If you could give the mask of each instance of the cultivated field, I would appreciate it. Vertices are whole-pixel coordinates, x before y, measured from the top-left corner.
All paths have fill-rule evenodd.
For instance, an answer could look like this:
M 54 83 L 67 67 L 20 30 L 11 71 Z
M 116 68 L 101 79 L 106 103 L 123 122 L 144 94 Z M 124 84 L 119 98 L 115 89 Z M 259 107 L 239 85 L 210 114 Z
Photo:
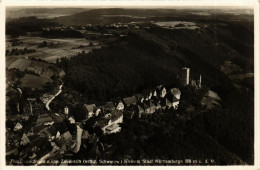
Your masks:
M 69 57 L 73 56 L 78 53 L 83 51 L 83 50 L 87 53 L 94 49 L 100 48 L 99 42 L 95 41 L 90 41 L 83 38 L 79 38 L 59 39 L 51 39 L 39 37 L 21 36 L 17 39 L 23 42 L 24 43 L 16 46 L 11 46 L 11 43 L 8 41 L 12 39 L 11 38 L 7 36 L 6 39 L 6 50 L 10 51 L 14 48 L 21 49 L 27 48 L 28 49 L 34 49 L 37 51 L 36 52 L 23 55 L 25 57 L 33 57 L 37 59 L 41 59 L 52 63 L 55 63 L 57 58 Z M 52 47 L 48 47 L 50 46 L 39 48 L 38 45 L 39 45 L 45 41 L 53 44 L 55 45 Z

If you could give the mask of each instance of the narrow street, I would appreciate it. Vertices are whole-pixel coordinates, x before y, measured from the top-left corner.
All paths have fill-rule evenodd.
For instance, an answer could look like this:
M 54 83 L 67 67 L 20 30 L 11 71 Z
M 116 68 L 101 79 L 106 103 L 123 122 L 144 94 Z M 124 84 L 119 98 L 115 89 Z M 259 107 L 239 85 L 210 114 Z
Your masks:
M 58 96 L 62 91 L 63 84 L 59 86 L 59 90 L 46 104 L 47 111 L 48 110 L 50 110 L 49 104 L 53 101 L 51 100 L 54 100 L 56 96 Z

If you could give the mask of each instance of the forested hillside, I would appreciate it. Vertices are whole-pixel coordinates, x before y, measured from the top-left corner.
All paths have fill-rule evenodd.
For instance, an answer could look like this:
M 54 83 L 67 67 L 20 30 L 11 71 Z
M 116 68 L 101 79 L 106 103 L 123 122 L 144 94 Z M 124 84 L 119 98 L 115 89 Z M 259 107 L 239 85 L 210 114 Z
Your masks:
M 248 164 L 252 164 L 254 159 L 253 153 L 254 133 L 253 91 L 252 86 L 253 82 L 253 78 L 246 80 L 250 83 L 234 82 L 220 69 L 225 61 L 230 61 L 238 66 L 240 70 L 231 74 L 244 74 L 249 72 L 253 72 L 253 33 L 241 24 L 222 24 L 214 22 L 206 24 L 207 26 L 198 30 L 167 30 L 155 26 L 150 29 L 131 30 L 128 35 L 112 43 L 106 48 L 94 51 L 88 54 L 83 52 L 74 57 L 69 60 L 64 58 L 56 63 L 65 70 L 66 74 L 64 81 L 66 86 L 83 94 L 86 101 L 90 103 L 96 101 L 108 101 L 114 97 L 125 97 L 160 84 L 178 86 L 178 78 L 181 67 L 187 66 L 191 68 L 191 79 L 197 79 L 200 73 L 202 76 L 202 85 L 217 92 L 221 98 L 221 107 L 201 113 L 200 111 L 196 111 L 197 116 L 189 118 L 191 121 L 178 122 L 176 127 L 165 133 L 174 135 L 166 138 L 157 134 L 151 134 L 147 140 L 136 141 L 143 143 L 139 146 L 144 147 L 137 159 L 148 158 L 154 158 L 153 155 L 159 155 L 160 158 L 171 159 L 174 155 L 178 158 L 184 158 L 188 153 L 194 157 L 201 157 L 198 153 L 203 153 L 202 157 L 213 157 L 219 161 L 218 164 L 240 164 L 244 162 Z M 131 141 L 129 133 L 134 133 L 138 136 L 143 135 L 137 130 L 130 131 L 132 126 L 127 126 L 123 132 L 119 134 L 119 138 Z M 160 153 L 156 148 L 161 146 L 166 142 L 165 147 L 172 147 L 173 155 L 169 153 Z M 191 100 L 190 96 L 194 97 L 192 93 L 184 89 L 183 94 L 187 94 L 182 102 Z M 130 155 L 136 149 L 130 147 L 128 151 Z M 212 148 L 219 148 L 209 153 L 205 150 Z M 198 142 L 194 136 L 198 135 L 200 139 L 205 139 Z M 189 114 L 183 109 L 180 114 L 184 115 Z M 162 142 L 154 143 L 155 139 L 159 139 Z M 144 125 L 140 122 L 140 126 L 150 127 L 150 125 Z M 179 139 L 180 135 L 175 133 L 181 133 L 182 140 Z M 181 150 L 179 141 L 183 145 Z M 164 129 L 162 124 L 159 129 Z M 145 147 L 151 144 L 151 148 Z M 137 146 L 136 144 L 130 145 L 128 146 Z M 167 143 L 173 140 L 176 142 Z M 159 123 L 155 118 L 155 123 Z M 223 157 L 229 157 L 225 160 Z M 227 160 L 231 162 L 224 162 Z

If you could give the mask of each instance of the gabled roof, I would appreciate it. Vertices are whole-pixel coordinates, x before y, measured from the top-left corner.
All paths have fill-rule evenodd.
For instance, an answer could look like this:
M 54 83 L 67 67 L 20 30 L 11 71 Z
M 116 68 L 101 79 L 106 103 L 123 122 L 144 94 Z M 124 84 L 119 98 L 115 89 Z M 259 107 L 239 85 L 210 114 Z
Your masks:
M 105 109 L 115 109 L 115 107 L 114 103 L 110 101 L 111 102 L 107 102 L 105 106 L 104 104 Z
M 60 123 L 64 121 L 65 117 L 64 115 L 58 115 L 60 116 L 55 115 L 52 117 L 54 122 L 56 123 Z
M 22 128 L 22 124 L 19 122 L 17 122 L 14 127 L 14 128 L 17 127 L 21 126 Z
M 96 105 L 95 104 L 91 104 L 89 105 L 85 104 L 84 106 L 87 110 L 89 112 L 94 112 L 94 110 L 96 107 Z
M 131 97 L 124 98 L 123 100 L 126 105 L 129 105 L 134 104 L 138 101 L 137 100 L 135 96 L 131 96 Z
M 54 120 L 50 117 L 51 116 L 46 115 L 42 116 L 38 117 L 38 118 L 36 122 L 37 123 L 41 123 L 50 122 Z
M 21 139 L 21 140 L 26 142 L 27 143 L 31 142 L 30 141 L 26 134 L 24 132 L 23 135 Z
M 155 88 L 159 90 L 160 90 L 160 91 L 164 89 L 162 88 L 166 88 L 162 85 L 160 85 Z

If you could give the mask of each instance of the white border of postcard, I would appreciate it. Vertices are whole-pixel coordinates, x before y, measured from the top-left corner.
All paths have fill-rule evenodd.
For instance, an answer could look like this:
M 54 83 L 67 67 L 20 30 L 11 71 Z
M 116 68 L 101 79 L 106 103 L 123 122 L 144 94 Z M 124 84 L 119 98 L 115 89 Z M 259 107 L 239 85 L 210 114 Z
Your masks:
M 251 0 L 231 1 L 223 1 L 225 0 L 217 1 L 203 1 L 199 0 L 189 1 L 133 1 L 128 0 L 122 1 L 75 1 L 61 1 L 63 0 L 51 1 L 46 0 L 44 1 L 34 1 L 30 0 L 24 1 L 16 0 L 2 1 L 0 0 L 0 48 L 0 92 L 1 96 L 0 103 L 0 114 L 0 136 L 0 170 L 5 169 L 11 170 L 32 169 L 63 169 L 83 169 L 83 168 L 96 170 L 103 169 L 119 170 L 124 169 L 129 169 L 129 170 L 133 168 L 137 170 L 142 169 L 166 169 L 164 170 L 173 169 L 192 169 L 196 170 L 203 169 L 220 169 L 253 170 L 260 170 L 260 163 L 259 132 L 259 122 L 260 118 L 259 113 L 260 103 L 259 99 L 260 95 L 259 86 L 260 71 L 259 48 L 259 9 L 260 5 L 259 1 L 255 0 Z M 49 166 L 42 166 L 38 167 L 34 166 L 6 166 L 5 159 L 5 56 L 5 8 L 8 6 L 28 6 L 35 7 L 33 6 L 56 7 L 80 7 L 99 8 L 122 7 L 128 7 L 143 8 L 141 7 L 152 8 L 156 7 L 159 8 L 174 8 L 178 7 L 182 8 L 189 7 L 208 8 L 209 7 L 214 8 L 214 6 L 219 7 L 229 7 L 244 8 L 246 7 L 254 9 L 254 34 L 255 38 L 254 41 L 255 45 L 254 58 L 254 64 L 255 68 L 254 72 L 255 88 L 255 141 L 255 166 L 55 166 L 57 167 Z

